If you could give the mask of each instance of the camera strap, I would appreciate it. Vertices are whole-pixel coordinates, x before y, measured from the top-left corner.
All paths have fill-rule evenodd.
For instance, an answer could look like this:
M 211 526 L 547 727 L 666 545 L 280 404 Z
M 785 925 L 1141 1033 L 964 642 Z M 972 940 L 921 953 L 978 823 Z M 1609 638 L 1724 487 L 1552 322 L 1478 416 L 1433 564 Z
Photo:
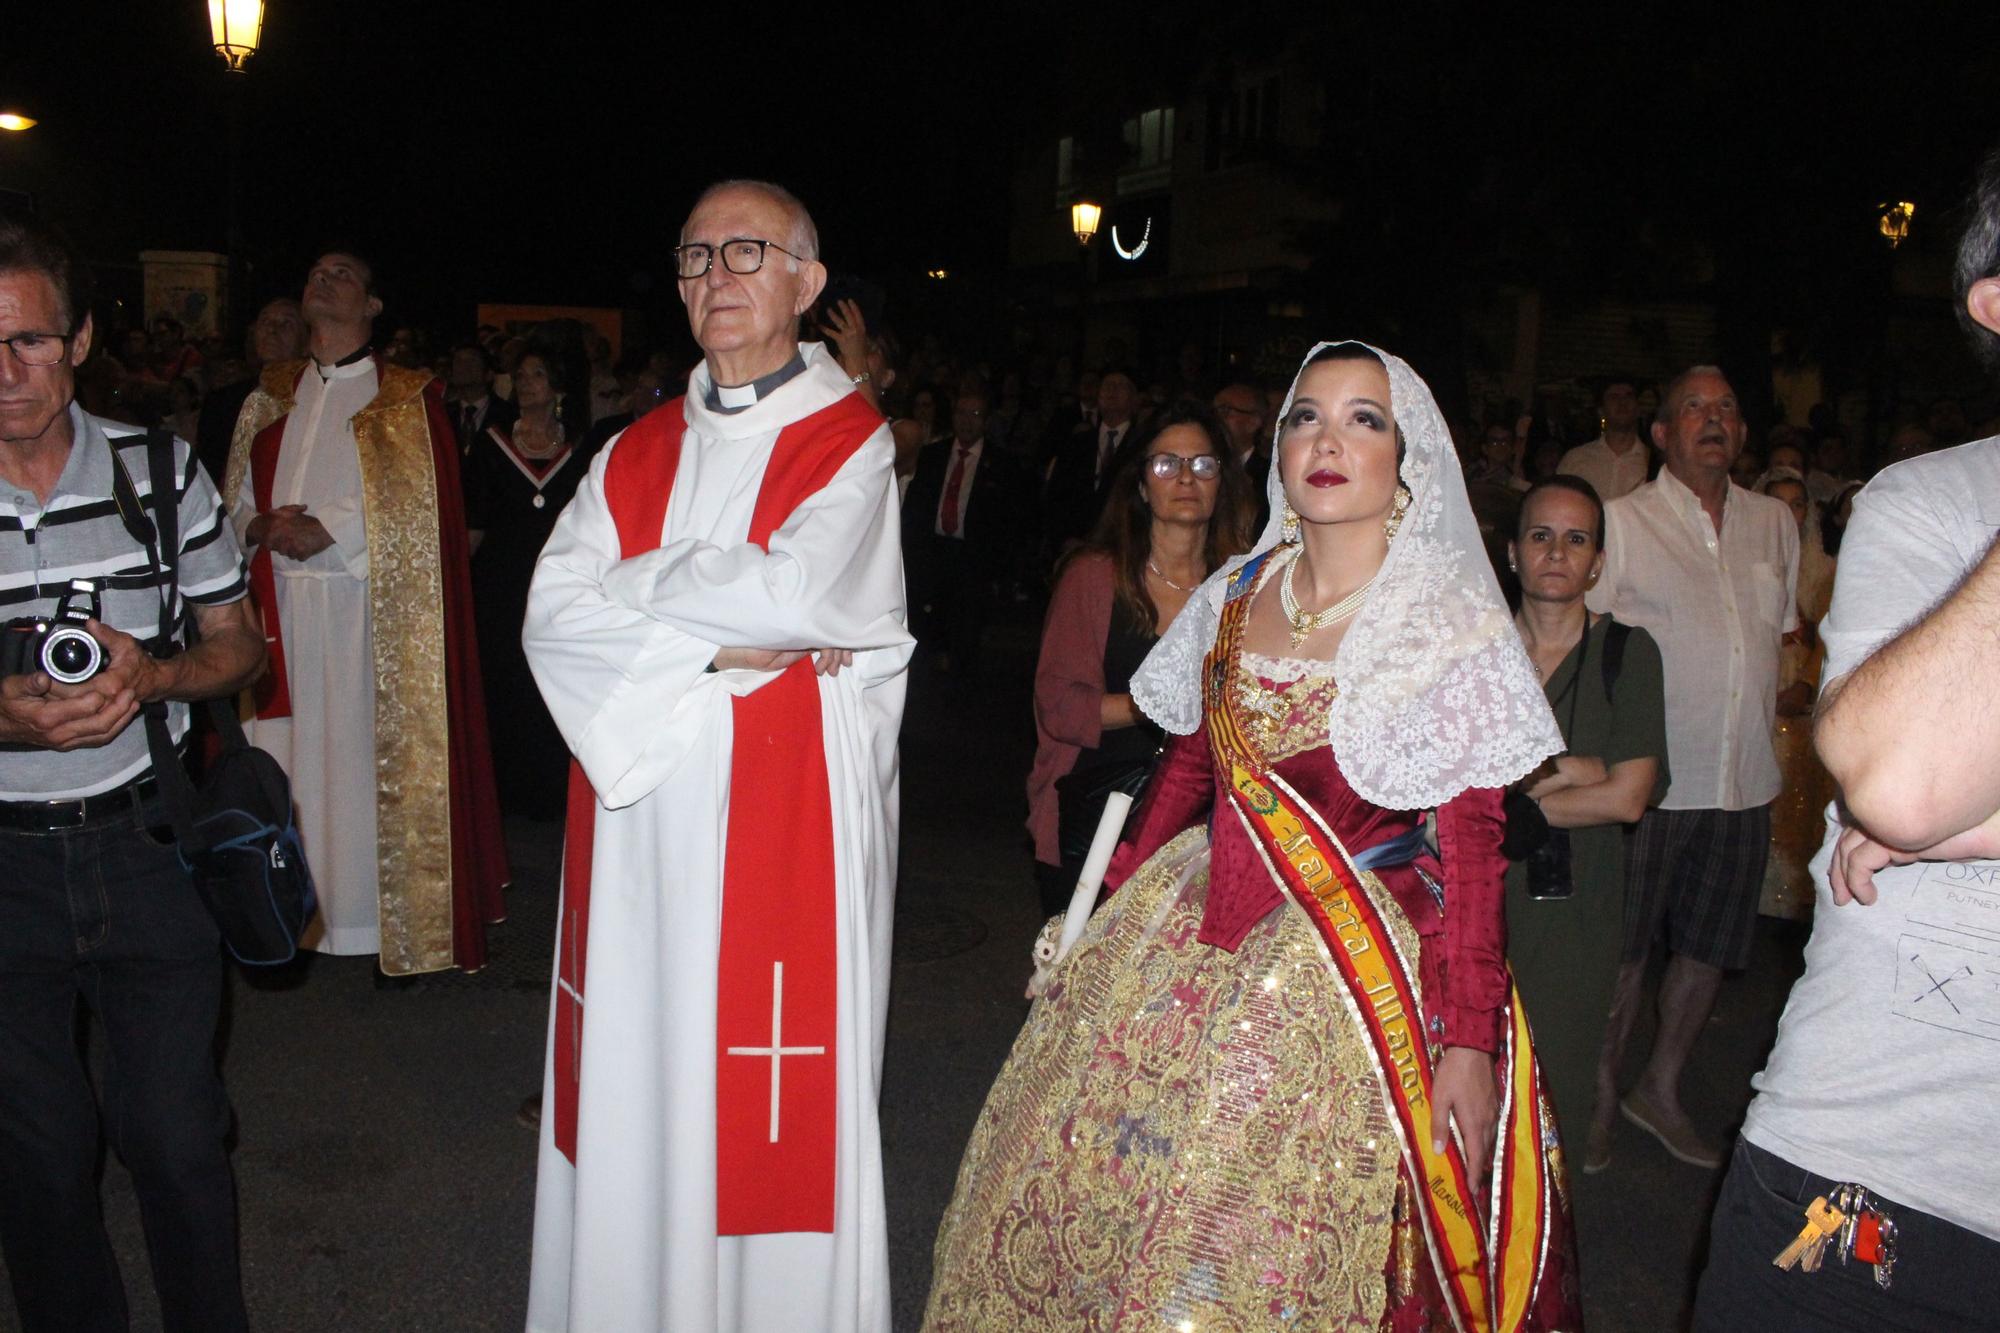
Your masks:
M 176 626 L 182 631 L 184 647 L 191 648 L 199 640 L 198 626 L 183 600 L 178 617 L 173 611 L 178 593 L 177 564 L 168 564 L 164 552 L 179 553 L 178 488 L 174 462 L 174 437 L 166 430 L 148 432 L 146 450 L 152 515 L 148 514 L 114 448 L 114 501 L 127 532 L 143 545 L 158 577 L 160 600 L 158 635 L 149 649 L 160 656 L 173 650 Z M 154 772 L 178 842 L 186 852 L 198 847 L 193 824 L 194 790 L 168 728 L 166 703 L 156 701 L 143 707 Z M 248 745 L 230 698 L 208 700 L 209 712 L 226 751 Z

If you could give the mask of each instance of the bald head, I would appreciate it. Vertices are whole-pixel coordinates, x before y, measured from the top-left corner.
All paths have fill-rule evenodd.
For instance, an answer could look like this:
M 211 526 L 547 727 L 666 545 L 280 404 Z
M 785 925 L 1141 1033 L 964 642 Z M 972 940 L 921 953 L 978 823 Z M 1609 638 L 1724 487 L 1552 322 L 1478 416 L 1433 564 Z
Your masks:
M 816 227 L 807 209 L 797 197 L 780 185 L 766 181 L 746 179 L 729 179 L 710 185 L 699 196 L 690 212 L 690 220 L 719 196 L 740 194 L 761 196 L 782 211 L 789 223 L 781 244 L 800 260 L 818 260 L 819 242 Z M 680 237 L 684 243 L 689 239 L 685 223 Z

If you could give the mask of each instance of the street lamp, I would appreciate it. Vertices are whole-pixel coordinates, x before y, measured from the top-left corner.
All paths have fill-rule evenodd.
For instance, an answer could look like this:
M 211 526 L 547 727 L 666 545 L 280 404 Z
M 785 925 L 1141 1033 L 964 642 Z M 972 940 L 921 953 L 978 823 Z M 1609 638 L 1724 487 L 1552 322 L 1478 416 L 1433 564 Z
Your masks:
M 261 0 L 209 0 L 209 15 L 214 48 L 225 61 L 230 72 L 242 73 L 247 60 L 258 49 L 264 5 Z
M 1879 215 L 1878 230 L 1888 241 L 1893 250 L 1907 237 L 1915 210 L 1915 203 L 1904 201 L 1879 204 Z
M 0 113 L 0 131 L 20 133 L 33 128 L 39 121 L 17 111 L 10 110 Z
M 1072 205 L 1071 212 L 1073 230 L 1080 244 L 1087 246 L 1097 230 L 1101 219 L 1102 207 L 1094 203 L 1080 201 Z

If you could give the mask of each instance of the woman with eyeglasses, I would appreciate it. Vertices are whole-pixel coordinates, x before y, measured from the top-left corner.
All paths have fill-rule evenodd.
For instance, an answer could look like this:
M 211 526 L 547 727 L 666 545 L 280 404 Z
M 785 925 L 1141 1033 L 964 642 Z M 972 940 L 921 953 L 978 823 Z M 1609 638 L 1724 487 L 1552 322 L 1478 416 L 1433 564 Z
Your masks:
M 1121 786 L 1151 765 L 1162 736 L 1138 711 L 1129 692 L 1129 679 L 1198 585 L 1227 558 L 1248 548 L 1249 495 L 1243 470 L 1226 466 L 1225 434 L 1209 407 L 1185 406 L 1164 414 L 1150 435 L 1137 441 L 1106 492 L 1106 502 L 1089 539 L 1060 565 L 1045 622 L 1033 693 L 1038 745 L 1027 786 L 1039 894 L 1044 917 L 1063 911 L 1069 900 L 1095 821 L 1113 782 Z

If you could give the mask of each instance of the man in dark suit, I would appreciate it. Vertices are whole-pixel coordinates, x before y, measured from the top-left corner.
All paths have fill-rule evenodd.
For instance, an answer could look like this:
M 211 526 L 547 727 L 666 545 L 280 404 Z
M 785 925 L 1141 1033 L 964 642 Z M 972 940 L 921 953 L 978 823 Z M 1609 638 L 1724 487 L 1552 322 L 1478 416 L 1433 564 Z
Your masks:
M 491 426 L 509 427 L 518 414 L 512 403 L 500 398 L 492 392 L 495 369 L 491 356 L 479 343 L 468 341 L 455 346 L 451 353 L 446 410 L 457 438 L 461 460 L 469 454 L 481 433 Z
M 1256 508 L 1251 533 L 1261 533 L 1269 517 L 1267 486 L 1274 436 L 1272 425 L 1266 421 L 1266 397 L 1259 387 L 1245 380 L 1236 380 L 1215 393 L 1212 404 L 1223 426 L 1232 455 L 1250 480 L 1252 497 Z
M 1031 483 L 1021 464 L 986 438 L 987 393 L 982 386 L 967 385 L 953 403 L 952 436 L 923 447 L 902 508 L 904 558 L 912 618 L 919 638 L 938 650 L 937 666 L 946 673 L 975 674 L 979 661 L 979 641 L 1000 580 L 1009 572 L 1020 544 L 1032 540 Z
M 1101 377 L 1098 388 L 1096 421 L 1075 427 L 1050 459 L 1044 498 L 1045 533 L 1050 558 L 1059 557 L 1068 545 L 1086 537 L 1102 508 L 1103 491 L 1137 432 L 1133 416 L 1138 396 L 1135 382 L 1125 373 L 1111 370 Z

